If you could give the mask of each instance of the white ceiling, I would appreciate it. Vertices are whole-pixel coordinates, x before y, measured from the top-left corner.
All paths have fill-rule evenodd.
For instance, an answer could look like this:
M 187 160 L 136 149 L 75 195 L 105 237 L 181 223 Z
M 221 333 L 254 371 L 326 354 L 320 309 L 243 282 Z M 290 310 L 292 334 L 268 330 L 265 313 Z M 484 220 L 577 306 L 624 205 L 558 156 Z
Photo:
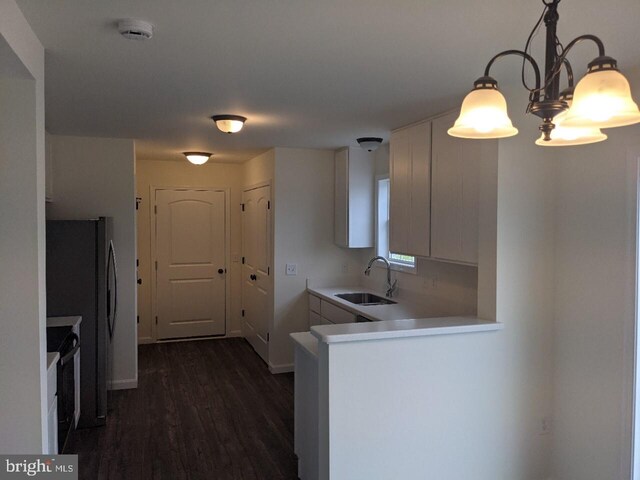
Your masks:
M 335 148 L 354 143 L 357 136 L 389 136 L 390 130 L 457 105 L 494 53 L 509 48 L 523 49 L 528 33 L 543 9 L 538 0 L 184 0 L 16 0 L 46 49 L 46 127 L 53 134 L 136 138 L 138 159 L 182 160 L 180 152 L 187 150 L 215 151 L 217 161 L 243 161 L 272 146 Z M 559 36 L 565 44 L 578 34 L 593 33 L 604 39 L 608 54 L 617 58 L 621 68 L 640 65 L 640 0 L 564 0 L 560 6 Z M 155 25 L 154 38 L 145 42 L 127 41 L 117 33 L 116 20 L 131 17 L 146 20 Z M 236 136 L 218 133 L 209 117 L 223 112 L 248 116 L 246 128 Z M 498 63 L 491 72 L 502 83 L 516 80 L 521 72 L 516 58 Z M 570 57 L 578 75 L 597 53 L 592 45 L 579 45 Z M 545 34 L 541 31 L 536 44 L 540 53 Z M 523 89 L 522 104 L 510 108 L 525 108 L 526 94 Z

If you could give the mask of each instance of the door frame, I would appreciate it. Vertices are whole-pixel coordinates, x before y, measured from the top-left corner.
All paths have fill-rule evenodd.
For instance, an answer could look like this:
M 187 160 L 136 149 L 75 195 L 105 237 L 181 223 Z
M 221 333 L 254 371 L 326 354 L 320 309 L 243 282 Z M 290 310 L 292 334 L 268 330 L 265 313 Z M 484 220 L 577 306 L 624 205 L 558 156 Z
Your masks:
M 268 334 L 270 338 L 272 333 L 274 333 L 274 315 L 275 287 L 274 250 L 275 231 L 274 227 L 275 219 L 275 208 L 273 181 L 270 179 L 253 184 L 242 186 L 241 197 L 242 202 L 245 192 L 264 187 L 270 187 L 270 200 L 272 206 L 270 216 L 270 239 L 271 247 L 268 252 L 269 256 L 269 264 L 270 270 L 273 274 L 268 275 L 270 288 L 268 316 L 267 320 Z M 241 255 L 244 255 L 243 245 L 244 235 L 244 223 L 242 217 L 240 222 L 241 232 Z M 270 340 L 267 346 L 267 356 L 266 363 L 271 370 L 270 355 Z M 242 279 L 241 280 L 241 308 L 244 308 L 244 289 Z M 244 338 L 244 318 L 241 317 L 241 323 L 240 328 L 241 334 Z
M 157 300 L 157 271 L 155 268 L 155 262 L 157 259 L 156 244 L 157 230 L 157 222 L 155 210 L 156 205 L 156 192 L 159 190 L 179 190 L 202 191 L 210 191 L 223 192 L 225 200 L 225 247 L 224 251 L 225 267 L 226 271 L 225 276 L 225 331 L 224 338 L 229 334 L 229 323 L 231 312 L 231 302 L 229 277 L 231 273 L 230 262 L 231 257 L 230 250 L 231 237 L 230 233 L 230 188 L 210 186 L 203 187 L 159 185 L 149 185 L 149 207 L 150 223 L 151 281 L 151 337 L 153 342 L 158 342 L 157 325 L 155 319 L 158 313 Z M 223 338 L 217 335 L 216 338 Z

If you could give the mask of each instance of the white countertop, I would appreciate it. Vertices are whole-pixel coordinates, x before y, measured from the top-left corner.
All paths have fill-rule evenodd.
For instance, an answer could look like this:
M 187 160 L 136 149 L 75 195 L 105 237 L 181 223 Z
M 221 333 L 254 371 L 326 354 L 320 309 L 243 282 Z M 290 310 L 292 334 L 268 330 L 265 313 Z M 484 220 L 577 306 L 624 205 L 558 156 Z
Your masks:
M 312 326 L 311 332 L 318 340 L 327 343 L 333 343 L 350 342 L 436 335 L 457 334 L 500 330 L 504 327 L 502 323 L 490 322 L 473 317 L 438 317 L 434 318 L 407 319 L 343 324 Z
M 382 296 L 379 292 L 370 289 L 359 287 L 337 287 L 335 288 L 308 288 L 308 292 L 334 304 L 357 315 L 361 315 L 375 321 L 369 322 L 327 325 L 319 325 L 311 327 L 311 333 L 316 339 L 325 343 L 336 343 L 434 335 L 455 334 L 501 330 L 504 324 L 483 320 L 473 316 L 445 316 L 436 314 L 428 305 L 410 302 L 400 298 L 391 298 L 398 303 L 386 305 L 363 306 L 352 303 L 335 296 L 339 293 L 366 292 Z M 310 339 L 306 338 L 302 340 L 308 343 Z M 299 344 L 300 339 L 293 337 Z
M 317 338 L 313 336 L 310 332 L 298 332 L 296 333 L 291 333 L 290 335 L 294 342 L 301 347 L 303 351 L 315 359 L 317 359 L 318 355 L 318 342 Z
M 53 367 L 55 366 L 58 361 L 60 357 L 58 352 L 47 352 L 47 371 L 48 371 Z
M 70 326 L 74 327 L 80 324 L 82 320 L 82 316 L 67 316 L 63 317 L 47 317 L 47 321 L 46 326 L 51 327 Z
M 361 292 L 370 293 L 380 296 L 385 295 L 371 289 L 360 287 L 337 287 L 335 288 L 307 288 L 308 292 L 334 304 L 357 315 L 360 315 L 375 321 L 381 321 L 414 318 L 425 318 L 430 316 L 434 316 L 433 309 L 428 306 L 423 304 L 411 303 L 405 300 L 398 298 L 390 298 L 396 304 L 360 306 L 352 303 L 335 296 L 336 294 L 345 293 Z M 436 312 L 435 316 L 439 316 Z

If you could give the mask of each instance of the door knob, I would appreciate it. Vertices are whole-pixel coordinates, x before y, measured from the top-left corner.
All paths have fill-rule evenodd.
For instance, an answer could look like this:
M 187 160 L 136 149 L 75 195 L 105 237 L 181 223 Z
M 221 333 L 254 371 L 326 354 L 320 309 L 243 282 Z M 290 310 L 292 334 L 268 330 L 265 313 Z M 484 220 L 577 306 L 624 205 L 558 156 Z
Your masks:
M 144 282 L 143 281 L 142 278 L 138 278 L 137 280 L 137 284 L 140 285 Z
M 221 268 L 219 269 L 218 270 L 218 274 L 223 274 L 224 272 L 225 271 Z

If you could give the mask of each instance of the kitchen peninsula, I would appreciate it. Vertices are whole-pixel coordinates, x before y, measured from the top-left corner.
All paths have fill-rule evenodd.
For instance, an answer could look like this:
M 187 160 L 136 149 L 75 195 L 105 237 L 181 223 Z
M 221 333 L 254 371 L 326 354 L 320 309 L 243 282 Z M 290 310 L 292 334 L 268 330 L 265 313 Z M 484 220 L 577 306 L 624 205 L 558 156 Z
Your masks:
M 474 456 L 472 446 L 489 440 L 494 433 L 482 427 L 499 403 L 493 400 L 500 382 L 491 372 L 491 365 L 497 359 L 492 347 L 503 324 L 468 316 L 409 318 L 405 316 L 421 311 L 419 306 L 402 303 L 372 306 L 351 306 L 335 294 L 349 289 L 310 289 L 312 309 L 315 296 L 332 308 L 342 308 L 358 316 L 365 314 L 369 321 L 358 323 L 323 324 L 312 326 L 310 331 L 291 334 L 295 344 L 296 419 L 295 447 L 299 460 L 299 475 L 302 480 L 338 478 L 473 478 L 474 467 L 488 459 Z M 444 454 L 456 443 L 457 449 L 470 457 L 461 464 Z M 401 318 L 380 321 L 381 318 Z

